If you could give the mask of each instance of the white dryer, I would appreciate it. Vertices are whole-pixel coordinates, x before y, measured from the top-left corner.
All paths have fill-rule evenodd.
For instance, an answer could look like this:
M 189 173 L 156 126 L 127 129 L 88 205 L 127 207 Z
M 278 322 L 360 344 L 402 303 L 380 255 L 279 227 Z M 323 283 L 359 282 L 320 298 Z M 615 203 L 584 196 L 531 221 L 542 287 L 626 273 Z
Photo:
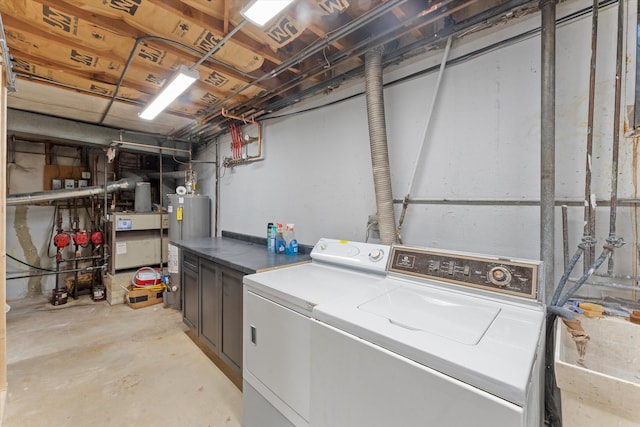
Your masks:
M 381 292 L 388 288 L 383 282 L 390 250 L 389 246 L 328 239 L 321 239 L 315 246 L 311 254 L 312 263 L 244 276 L 243 297 L 243 420 L 245 427 L 298 427 L 310 425 L 311 314 L 315 306 L 330 302 L 353 293 L 371 289 Z
M 538 427 L 542 424 L 544 337 L 544 309 L 538 285 L 541 262 L 424 249 L 393 246 L 388 274 L 375 288 L 370 287 L 315 306 L 311 329 L 311 425 L 315 427 L 385 427 L 391 426 L 498 427 Z

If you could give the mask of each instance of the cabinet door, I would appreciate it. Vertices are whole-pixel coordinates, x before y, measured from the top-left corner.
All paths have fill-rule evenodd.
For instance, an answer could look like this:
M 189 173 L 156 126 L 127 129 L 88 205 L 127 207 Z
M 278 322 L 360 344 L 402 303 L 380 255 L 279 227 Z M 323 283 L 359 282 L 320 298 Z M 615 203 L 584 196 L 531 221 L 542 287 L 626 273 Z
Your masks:
M 196 266 L 192 265 L 187 257 L 183 255 L 182 270 L 182 284 L 183 300 L 182 304 L 183 314 L 183 319 L 184 323 L 194 330 L 198 332 L 199 322 L 199 309 L 198 302 L 199 298 L 198 294 L 199 284 L 199 279 L 197 270 L 195 270 Z
M 221 352 L 223 356 L 231 362 L 230 366 L 236 369 L 237 373 L 241 373 L 242 367 L 242 330 L 243 285 L 242 281 L 244 274 L 234 270 L 224 268 L 220 268 L 220 274 L 222 289 L 222 343 Z
M 201 318 L 200 329 L 200 335 L 214 352 L 219 353 L 220 349 L 221 294 L 220 279 L 220 270 L 214 263 L 207 261 L 200 261 L 200 268 L 201 303 L 200 308 Z

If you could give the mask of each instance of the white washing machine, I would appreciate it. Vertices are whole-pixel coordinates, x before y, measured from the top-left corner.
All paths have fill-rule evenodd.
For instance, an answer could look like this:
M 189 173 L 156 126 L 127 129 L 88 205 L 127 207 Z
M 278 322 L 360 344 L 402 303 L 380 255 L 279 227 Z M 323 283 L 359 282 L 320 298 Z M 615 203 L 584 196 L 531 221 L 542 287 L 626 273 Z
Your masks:
M 315 246 L 311 254 L 312 263 L 244 276 L 243 305 L 243 415 L 245 427 L 285 427 L 310 425 L 311 316 L 315 306 L 333 301 L 342 297 L 372 289 L 382 293 L 389 286 L 383 283 L 390 250 L 390 246 L 326 239 L 321 239 Z
M 379 427 L 400 426 L 493 427 L 542 426 L 544 345 L 544 309 L 537 278 L 542 277 L 540 262 L 425 249 L 393 246 L 387 276 L 372 287 L 318 305 L 314 308 L 311 329 L 311 393 L 310 424 L 315 427 Z

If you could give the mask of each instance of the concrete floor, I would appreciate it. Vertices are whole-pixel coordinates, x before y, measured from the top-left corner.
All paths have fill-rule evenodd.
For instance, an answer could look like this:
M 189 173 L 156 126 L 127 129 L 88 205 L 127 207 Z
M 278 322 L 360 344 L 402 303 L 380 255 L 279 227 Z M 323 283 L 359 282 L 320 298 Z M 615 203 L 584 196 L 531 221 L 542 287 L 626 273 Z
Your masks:
M 54 307 L 43 297 L 27 299 L 11 303 L 11 310 L 7 315 L 7 352 L 8 390 L 4 420 L 0 424 L 5 427 L 68 426 L 184 426 L 241 427 L 241 393 L 186 335 L 180 312 L 159 304 L 134 310 L 126 305 L 111 306 L 106 302 L 93 302 L 88 295 L 62 306 Z

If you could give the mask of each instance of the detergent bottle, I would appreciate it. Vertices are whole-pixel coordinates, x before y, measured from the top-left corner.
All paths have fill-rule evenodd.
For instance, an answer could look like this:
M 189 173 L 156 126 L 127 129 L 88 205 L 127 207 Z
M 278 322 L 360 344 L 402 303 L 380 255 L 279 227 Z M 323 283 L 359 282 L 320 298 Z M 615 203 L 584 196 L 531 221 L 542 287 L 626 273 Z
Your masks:
M 275 250 L 276 254 L 285 254 L 286 248 L 286 243 L 285 243 L 283 227 L 281 223 L 277 223 L 276 230 L 275 246 Z
M 294 230 L 294 224 L 286 224 L 285 234 L 284 235 L 286 248 L 285 246 L 285 253 L 288 255 L 298 255 L 298 243 L 295 237 Z

